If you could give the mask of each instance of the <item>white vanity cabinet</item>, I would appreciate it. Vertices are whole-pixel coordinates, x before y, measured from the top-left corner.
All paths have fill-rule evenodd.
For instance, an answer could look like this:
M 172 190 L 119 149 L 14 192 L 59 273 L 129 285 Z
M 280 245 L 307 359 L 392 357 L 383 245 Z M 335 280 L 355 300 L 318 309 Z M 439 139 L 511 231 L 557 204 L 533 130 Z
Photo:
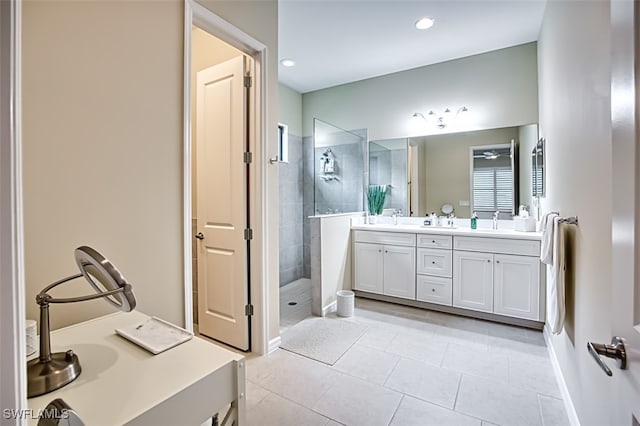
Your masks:
M 485 312 L 493 312 L 493 293 L 494 285 L 493 254 L 459 251 L 454 251 L 453 256 L 454 270 L 455 270 L 453 282 L 453 306 Z
M 540 274 L 540 262 L 537 256 L 540 250 L 539 241 L 468 237 L 455 237 L 453 259 L 454 268 L 453 293 L 453 306 L 542 322 Z
M 534 320 L 543 320 L 539 316 L 540 306 L 540 260 L 536 257 L 494 254 L 494 302 L 493 313 Z
M 416 280 L 416 300 L 421 301 L 446 305 L 451 306 L 452 302 L 452 236 L 420 234 L 417 237 Z
M 416 234 L 367 231 L 354 231 L 354 289 L 374 293 L 415 300 L 416 296 L 416 276 L 415 271 L 416 247 Z
M 377 225 L 379 229 L 371 229 L 364 224 L 352 229 L 353 253 L 353 289 L 359 291 L 362 296 L 420 307 L 474 316 L 514 324 L 539 328 L 544 323 L 545 311 L 545 294 L 543 269 L 539 259 L 541 235 L 510 231 L 451 229 L 428 230 L 418 226 L 414 230 L 407 226 Z

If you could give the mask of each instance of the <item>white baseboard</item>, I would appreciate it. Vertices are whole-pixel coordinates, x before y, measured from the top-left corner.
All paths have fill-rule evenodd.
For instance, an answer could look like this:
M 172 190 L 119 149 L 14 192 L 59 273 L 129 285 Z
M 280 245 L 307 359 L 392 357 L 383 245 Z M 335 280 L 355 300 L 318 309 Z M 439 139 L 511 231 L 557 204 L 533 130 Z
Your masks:
M 281 343 L 281 338 L 282 337 L 278 336 L 269 341 L 267 350 L 267 354 L 272 352 L 276 350 L 280 347 Z
M 322 308 L 322 315 L 323 317 L 332 312 L 335 312 L 337 309 L 337 301 L 333 301 L 333 302 L 326 306 Z
M 543 330 L 543 334 L 547 347 L 554 372 L 558 382 L 559 388 L 564 404 L 567 415 L 571 426 L 580 426 L 580 422 L 578 417 L 561 370 L 551 339 L 550 332 L 546 324 Z

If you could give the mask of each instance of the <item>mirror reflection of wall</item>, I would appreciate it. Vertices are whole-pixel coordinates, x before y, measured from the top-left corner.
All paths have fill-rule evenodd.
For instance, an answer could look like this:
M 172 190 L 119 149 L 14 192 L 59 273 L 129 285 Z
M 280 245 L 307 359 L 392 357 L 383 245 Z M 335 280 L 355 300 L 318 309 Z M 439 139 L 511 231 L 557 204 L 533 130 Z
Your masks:
M 412 216 L 424 216 L 432 212 L 442 214 L 441 209 L 444 204 L 452 204 L 456 217 L 471 217 L 471 168 L 469 151 L 472 146 L 479 146 L 503 144 L 514 140 L 519 144 L 521 152 L 531 152 L 538 139 L 537 124 L 459 133 L 434 135 L 408 138 L 408 171 L 410 198 L 405 195 L 403 211 L 409 211 Z M 532 206 L 531 183 L 532 170 L 530 158 L 525 154 L 514 167 L 518 176 L 519 188 L 518 194 L 519 204 Z M 380 142 L 372 140 L 371 144 Z M 407 141 L 403 138 L 397 141 Z M 377 183 L 370 179 L 370 183 Z
M 382 140 L 369 143 L 369 185 L 387 185 L 387 195 L 384 208 L 389 209 L 401 210 L 405 215 L 407 210 L 406 202 L 407 198 L 407 138 Z

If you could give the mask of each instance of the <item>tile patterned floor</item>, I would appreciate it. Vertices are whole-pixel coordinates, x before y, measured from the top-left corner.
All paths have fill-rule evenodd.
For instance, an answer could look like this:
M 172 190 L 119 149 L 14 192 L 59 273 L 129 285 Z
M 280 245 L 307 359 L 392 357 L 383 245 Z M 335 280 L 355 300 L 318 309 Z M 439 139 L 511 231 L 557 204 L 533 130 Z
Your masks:
M 354 317 L 340 320 L 357 322 L 368 326 L 365 333 L 332 367 L 280 349 L 266 356 L 249 358 L 247 362 L 247 414 L 250 425 L 304 426 L 309 425 L 440 425 L 469 425 L 486 426 L 537 425 L 544 426 L 567 425 L 568 421 L 542 335 L 537 331 L 357 298 Z M 284 332 L 295 323 L 295 315 L 301 316 L 302 309 L 285 318 Z

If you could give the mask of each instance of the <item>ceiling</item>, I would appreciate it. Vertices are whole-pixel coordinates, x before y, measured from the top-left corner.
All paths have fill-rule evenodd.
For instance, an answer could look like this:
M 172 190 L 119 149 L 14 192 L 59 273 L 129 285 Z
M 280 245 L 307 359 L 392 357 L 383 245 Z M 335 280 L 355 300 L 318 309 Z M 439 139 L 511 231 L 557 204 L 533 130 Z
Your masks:
M 537 40 L 544 12 L 545 0 L 411 0 L 279 0 L 279 59 L 290 58 L 296 62 L 296 66 L 287 68 L 279 64 L 279 81 L 299 92 L 304 93 L 346 83 L 517 45 Z M 435 19 L 434 27 L 426 30 L 417 30 L 414 23 L 424 15 Z

